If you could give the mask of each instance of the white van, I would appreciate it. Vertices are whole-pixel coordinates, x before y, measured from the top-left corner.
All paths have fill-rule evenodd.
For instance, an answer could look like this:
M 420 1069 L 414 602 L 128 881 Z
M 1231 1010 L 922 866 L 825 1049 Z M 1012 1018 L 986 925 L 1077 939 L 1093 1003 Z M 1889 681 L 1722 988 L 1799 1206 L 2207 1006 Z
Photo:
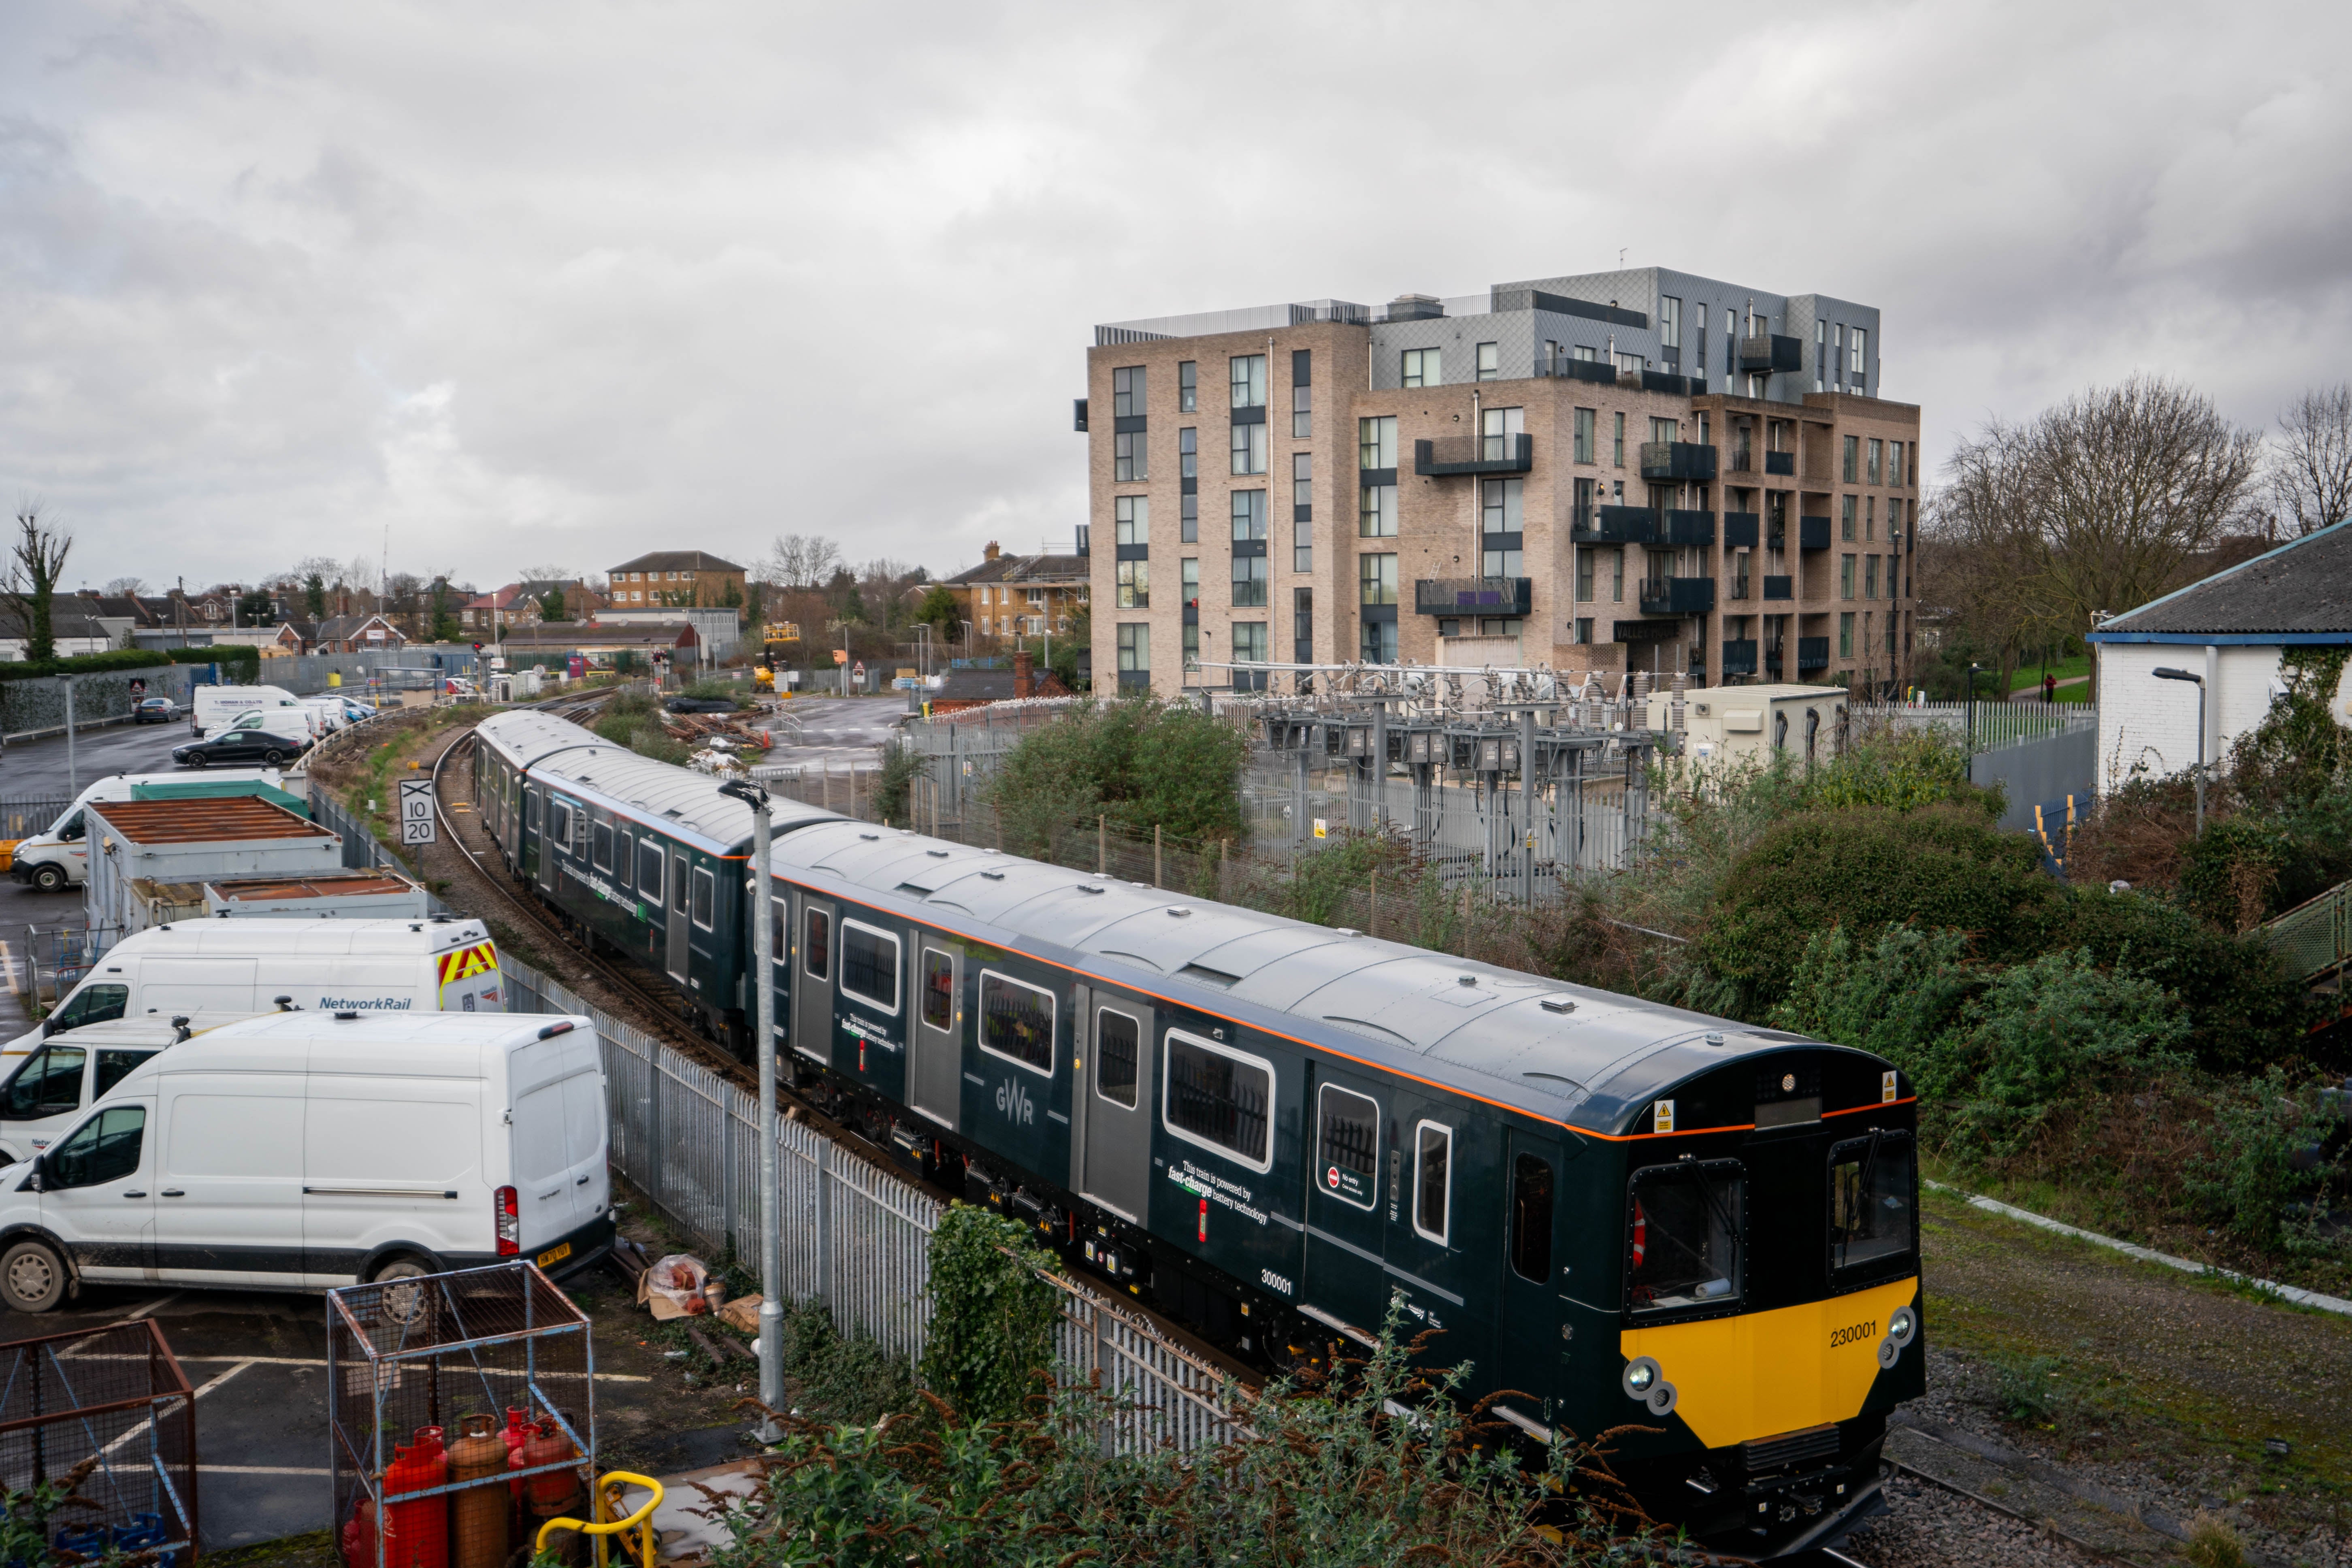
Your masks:
M 112 1282 L 244 1289 L 316 1289 L 526 1258 L 564 1273 L 595 1261 L 612 1243 L 605 1101 L 597 1037 L 589 1017 L 542 1016 L 282 1013 L 229 1025 L 166 1049 L 137 1066 L 40 1154 L 0 1173 L 0 1301 L 21 1312 L 49 1311 L 85 1283 Z
M 6 1044 L 5 1056 L 27 1054 L 47 1040 L 100 1022 L 207 1013 L 261 1014 L 281 1005 L 309 1012 L 498 1012 L 503 1008 L 503 985 L 494 942 L 480 921 L 442 915 L 419 920 L 209 921 L 175 922 L 128 937 L 104 953 L 39 1028 Z
M 306 747 L 327 732 L 327 721 L 312 706 L 303 704 L 293 706 L 250 706 L 219 714 L 219 721 L 202 730 L 202 738 L 209 738 L 234 730 L 260 730 L 290 741 L 297 749 Z
M 16 1070 L 0 1078 L 0 1165 L 14 1163 L 40 1152 L 85 1109 L 110 1091 L 127 1073 L 160 1050 L 226 1024 L 241 1021 L 246 1014 L 173 1015 L 170 1019 L 124 1019 L 86 1026 L 21 1058 L 10 1058 Z
M 303 700 L 279 687 L 261 685 L 247 686 L 205 684 L 193 687 L 189 710 L 192 729 L 199 739 L 233 722 L 242 713 L 259 708 L 301 708 Z
M 279 769 L 208 769 L 202 783 L 192 782 L 184 773 L 110 775 L 89 785 L 44 833 L 19 842 L 11 865 L 11 877 L 49 893 L 87 882 L 87 820 L 82 808 L 91 801 L 127 801 L 134 798 L 139 786 L 159 786 L 173 794 L 220 794 L 219 784 L 239 781 L 259 782 L 278 789 L 283 776 Z

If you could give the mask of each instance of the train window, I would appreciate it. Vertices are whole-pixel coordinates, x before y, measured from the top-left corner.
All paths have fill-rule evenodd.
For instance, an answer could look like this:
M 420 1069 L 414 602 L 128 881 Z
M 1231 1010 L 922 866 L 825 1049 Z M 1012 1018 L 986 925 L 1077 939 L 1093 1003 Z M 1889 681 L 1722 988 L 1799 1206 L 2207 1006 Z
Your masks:
M 1829 1237 L 1831 1266 L 1836 1271 L 1855 1269 L 1888 1258 L 1908 1256 L 1916 1247 L 1913 1145 L 1908 1134 L 1874 1132 L 1872 1136 L 1839 1143 L 1831 1151 Z
M 1097 1013 L 1096 1092 L 1105 1100 L 1133 1110 L 1138 1102 L 1139 1047 L 1139 1023 L 1134 1016 L 1104 1008 Z
M 1377 1103 L 1369 1097 L 1327 1083 L 1318 1091 L 1318 1163 L 1321 1191 L 1367 1211 L 1375 1207 L 1378 1200 L 1377 1174 L 1380 1112 Z
M 1521 1278 L 1539 1283 L 1549 1280 L 1554 1192 L 1552 1165 L 1538 1155 L 1523 1152 L 1517 1155 L 1514 1165 L 1510 1256 L 1512 1268 Z
M 787 963 L 789 952 L 789 926 L 787 900 L 780 897 L 772 899 L 772 948 L 771 962 L 774 963 Z
M 1744 1181 L 1738 1162 L 1683 1162 L 1636 1171 L 1630 1187 L 1628 1302 L 1636 1314 L 1730 1303 L 1741 1294 Z
M 696 867 L 692 873 L 692 917 L 695 924 L 706 930 L 714 929 L 715 876 L 708 867 Z
M 608 823 L 597 822 L 593 826 L 593 863 L 596 868 L 610 871 L 614 865 L 614 830 Z
M 1453 1130 L 1442 1124 L 1422 1121 L 1416 1127 L 1414 1230 L 1425 1238 L 1442 1244 L 1447 1240 L 1450 1215 L 1450 1156 Z
M 1270 1132 L 1275 1073 L 1270 1063 L 1171 1029 L 1166 1037 L 1163 1121 L 1176 1136 L 1221 1151 L 1264 1173 L 1271 1168 Z
M 560 847 L 568 848 L 572 831 L 572 807 L 569 802 L 560 799 L 551 799 L 548 805 L 548 823 L 546 836 L 550 848 Z
M 625 889 L 628 888 L 630 876 L 635 861 L 635 837 L 625 829 L 619 833 L 615 856 L 614 870 L 618 885 Z
M 900 944 L 899 937 L 855 920 L 844 920 L 841 936 L 842 960 L 840 992 L 894 1015 L 898 1011 L 898 981 Z
M 951 954 L 935 948 L 923 952 L 921 982 L 921 1014 L 924 1024 L 935 1030 L 945 1031 L 952 1026 L 954 1012 L 954 965 Z
M 827 912 L 808 908 L 804 912 L 803 958 L 805 973 L 811 977 L 821 981 L 828 978 L 830 968 L 830 920 Z
M 541 826 L 541 796 L 535 789 L 526 793 L 528 826 L 536 831 Z
M 652 904 L 659 905 L 663 899 L 663 845 L 653 837 L 639 841 L 638 854 L 637 888 Z
M 982 1020 L 980 1040 L 982 1049 L 1050 1076 L 1054 1068 L 1056 1000 L 1050 991 L 983 970 L 980 984 Z

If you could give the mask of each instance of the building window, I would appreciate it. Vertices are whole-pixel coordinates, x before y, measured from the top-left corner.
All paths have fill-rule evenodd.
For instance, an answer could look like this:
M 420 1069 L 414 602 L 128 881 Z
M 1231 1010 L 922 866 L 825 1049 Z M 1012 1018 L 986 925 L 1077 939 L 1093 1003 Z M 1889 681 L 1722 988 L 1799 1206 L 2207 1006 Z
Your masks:
M 1393 469 L 1398 467 L 1398 452 L 1397 416 L 1360 417 L 1360 469 Z
M 1661 296 L 1658 327 L 1660 345 L 1665 348 L 1679 348 L 1682 342 L 1681 329 L 1681 316 L 1682 301 L 1677 299 Z
M 1263 475 L 1267 471 L 1269 444 L 1266 426 L 1263 422 L 1234 425 L 1231 428 L 1231 473 L 1239 476 Z
M 1573 639 L 1576 643 L 1588 646 L 1592 643 L 1594 633 L 1594 621 L 1591 618 L 1578 618 L 1574 623 Z
M 1121 624 L 1117 626 L 1116 638 L 1118 670 L 1123 676 L 1133 674 L 1148 675 L 1150 668 L 1149 636 L 1149 626 L 1145 624 Z
M 1874 553 L 1864 557 L 1864 590 L 1862 597 L 1868 600 L 1878 599 L 1880 557 Z
M 1851 330 L 1849 336 L 1849 379 L 1856 387 L 1864 384 L 1866 373 L 1868 330 L 1857 327 Z
M 1294 590 L 1294 646 L 1296 661 L 1301 663 L 1310 662 L 1312 655 L 1313 615 L 1313 589 L 1302 587 Z
M 1882 482 L 1882 460 L 1884 443 L 1880 438 L 1871 438 L 1867 444 L 1867 483 L 1875 487 Z
M 1596 463 L 1595 445 L 1596 441 L 1597 410 L 1580 407 L 1574 411 L 1574 461 L 1585 464 Z
M 1139 432 L 1115 432 L 1114 482 L 1139 482 L 1148 479 L 1147 434 Z
M 1595 552 L 1588 547 L 1577 550 L 1575 588 L 1575 600 L 1582 605 L 1593 602 Z
M 1815 324 L 1816 350 L 1816 364 L 1812 389 L 1816 394 L 1825 391 L 1824 381 L 1828 372 L 1827 323 L 1818 318 Z
M 1492 479 L 1482 481 L 1482 534 L 1519 533 L 1523 528 L 1522 492 L 1523 481 L 1517 479 Z
M 1858 505 L 1856 496 L 1846 495 L 1842 498 L 1841 508 L 1841 538 L 1843 542 L 1854 542 L 1857 537 L 1856 524 Z
M 1360 555 L 1360 602 L 1366 605 L 1394 605 L 1397 602 L 1398 556 L 1392 553 Z
M 1183 670 L 1188 673 L 1198 672 L 1200 666 L 1200 627 L 1197 622 L 1188 622 L 1181 626 L 1181 663 Z
M 1116 563 L 1117 583 L 1115 607 L 1124 609 L 1149 607 L 1149 560 L 1122 560 Z
M 1613 435 L 1613 466 L 1622 468 L 1625 465 L 1625 427 L 1626 416 L 1622 411 L 1612 415 Z
M 1266 490 L 1259 489 L 1234 491 L 1231 493 L 1232 538 L 1236 541 L 1264 541 L 1267 536 Z
M 1499 379 L 1498 344 L 1495 342 L 1482 342 L 1475 345 L 1476 381 L 1485 382 Z
M 1851 553 L 1841 555 L 1840 598 L 1852 601 L 1855 596 L 1855 556 Z
M 1875 540 L 1876 504 L 1877 499 L 1874 495 L 1864 498 L 1864 539 L 1867 542 Z
M 1146 374 L 1144 367 L 1116 368 L 1113 373 L 1114 413 L 1116 417 L 1137 417 L 1146 415 L 1145 398 Z
M 1185 493 L 1180 497 L 1180 542 L 1196 542 L 1198 538 L 1198 497 L 1196 493 Z
M 1181 557 L 1180 561 L 1180 582 L 1181 607 L 1196 611 L 1200 608 L 1199 561 L 1197 557 Z
M 1402 385 L 1409 389 L 1438 386 L 1442 384 L 1441 351 L 1435 348 L 1402 350 Z
M 1190 413 L 1197 411 L 1197 369 L 1195 362 L 1187 361 L 1179 363 L 1179 411 Z
M 1850 484 L 1858 482 L 1858 465 L 1860 439 L 1857 436 L 1848 435 L 1843 437 L 1842 481 Z
M 1264 354 L 1232 356 L 1229 362 L 1230 373 L 1231 407 L 1234 409 L 1265 407 L 1266 395 L 1266 358 Z
M 1607 552 L 1610 557 L 1612 589 L 1612 603 L 1622 604 L 1623 600 L 1625 551 L 1620 548 Z
M 1481 414 L 1482 451 L 1485 460 L 1501 460 L 1514 454 L 1517 437 L 1524 433 L 1524 408 L 1515 406 L 1486 409 Z
M 1189 479 L 1197 479 L 1197 427 L 1182 427 L 1179 429 L 1180 478 Z
M 1292 353 L 1293 406 L 1292 416 L 1294 438 L 1304 439 L 1311 437 L 1312 428 L 1311 351 L 1298 350 Z
M 1853 612 L 1841 612 L 1839 617 L 1839 656 L 1842 659 L 1852 658 L 1853 652 L 1853 635 L 1855 616 Z M 1848 557 L 1848 563 L 1850 567 L 1852 558 Z
M 1394 538 L 1398 534 L 1397 489 L 1394 485 L 1361 486 L 1360 510 L 1360 538 Z
M 1294 571 L 1311 571 L 1312 519 L 1312 454 L 1306 452 L 1293 454 L 1294 479 Z
M 1264 663 L 1268 661 L 1268 627 L 1265 622 L 1239 622 L 1232 626 L 1233 659 L 1237 663 Z
M 1235 607 L 1265 607 L 1268 603 L 1267 559 L 1262 555 L 1236 555 L 1232 558 L 1232 605 Z
M 1149 498 L 1142 496 L 1121 496 L 1114 499 L 1115 526 L 1115 544 L 1142 547 L 1149 544 Z M 982 591 L 982 603 L 990 602 L 994 590 L 983 587 Z
M 1359 658 L 1363 662 L 1372 664 L 1392 664 L 1398 661 L 1398 624 L 1391 620 L 1365 620 L 1360 623 Z

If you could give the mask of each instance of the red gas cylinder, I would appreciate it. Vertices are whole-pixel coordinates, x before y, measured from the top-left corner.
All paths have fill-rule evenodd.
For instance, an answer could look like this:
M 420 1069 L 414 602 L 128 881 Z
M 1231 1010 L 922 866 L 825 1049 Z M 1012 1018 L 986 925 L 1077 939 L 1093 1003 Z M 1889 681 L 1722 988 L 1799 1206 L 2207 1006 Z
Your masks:
M 383 1535 L 386 1568 L 447 1568 L 448 1505 L 446 1497 L 436 1496 L 392 1504 L 387 1510 Z M 394 1463 L 386 1471 L 383 1486 L 389 1495 L 446 1485 L 448 1462 L 441 1443 L 441 1428 L 429 1426 L 417 1429 L 415 1445 L 396 1447 Z
M 342 1533 L 342 1554 L 346 1568 L 375 1568 L 377 1540 L 374 1500 L 363 1495 L 357 1500 L 351 1518 L 346 1521 Z
M 508 1407 L 506 1425 L 499 1434 L 506 1447 L 508 1468 L 518 1469 L 523 1466 L 521 1452 L 532 1430 L 522 1408 Z M 510 1481 L 509 1533 L 514 1536 L 520 1536 L 522 1526 L 523 1482 L 519 1479 Z
M 580 1490 L 577 1474 L 565 1470 L 554 1470 L 526 1478 L 526 1512 L 542 1521 L 573 1510 Z M 541 1423 L 521 1450 L 524 1468 L 557 1464 L 576 1457 L 576 1450 L 551 1418 Z

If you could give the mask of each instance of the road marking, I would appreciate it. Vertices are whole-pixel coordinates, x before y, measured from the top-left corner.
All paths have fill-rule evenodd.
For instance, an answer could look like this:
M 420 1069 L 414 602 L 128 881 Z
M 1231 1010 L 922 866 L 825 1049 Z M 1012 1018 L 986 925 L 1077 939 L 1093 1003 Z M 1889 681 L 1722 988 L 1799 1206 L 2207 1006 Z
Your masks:
M 121 1321 L 127 1323 L 143 1319 L 176 1300 L 185 1292 L 174 1291 L 150 1302 L 135 1310 Z
M 197 1399 L 225 1384 L 253 1364 L 251 1361 L 242 1361 L 194 1390 L 191 1399 Z M 101 1450 L 101 1455 L 110 1455 L 151 1427 L 154 1417 L 151 1415 L 120 1435 Z M 167 1415 L 176 1414 L 180 1407 L 175 1400 L 173 1405 L 162 1413 Z

